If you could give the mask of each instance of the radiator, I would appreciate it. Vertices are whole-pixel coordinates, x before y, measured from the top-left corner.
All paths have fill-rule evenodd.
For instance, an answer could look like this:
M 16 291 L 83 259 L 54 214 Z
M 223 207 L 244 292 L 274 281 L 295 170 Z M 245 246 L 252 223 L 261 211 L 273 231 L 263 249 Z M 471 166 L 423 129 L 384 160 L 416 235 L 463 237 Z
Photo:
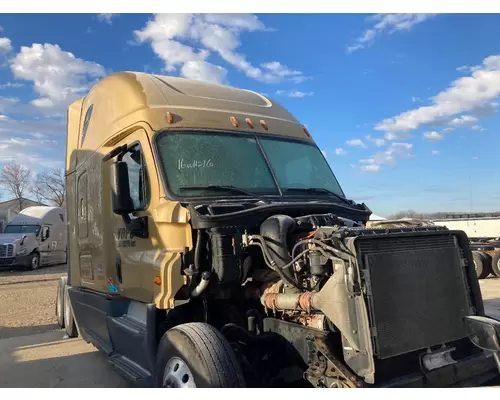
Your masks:
M 366 286 L 369 311 L 375 355 L 380 359 L 388 358 L 467 337 L 462 318 L 471 314 L 469 294 L 465 271 L 466 260 L 454 235 L 448 232 L 437 235 L 409 235 L 405 237 L 390 234 L 357 238 L 357 250 Z

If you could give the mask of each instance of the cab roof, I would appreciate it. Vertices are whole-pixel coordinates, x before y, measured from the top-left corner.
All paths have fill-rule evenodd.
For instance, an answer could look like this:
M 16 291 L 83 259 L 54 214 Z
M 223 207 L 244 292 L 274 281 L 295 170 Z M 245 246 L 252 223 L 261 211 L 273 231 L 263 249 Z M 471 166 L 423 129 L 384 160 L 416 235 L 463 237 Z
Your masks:
M 67 169 L 75 168 L 76 160 L 70 162 L 72 152 L 76 150 L 96 151 L 100 147 L 112 147 L 122 139 L 127 129 L 139 122 L 149 126 L 151 132 L 167 129 L 209 129 L 268 134 L 312 140 L 305 127 L 298 122 L 295 117 L 279 104 L 257 92 L 201 81 L 162 75 L 149 74 L 138 72 L 119 72 L 105 77 L 94 86 L 85 97 L 80 98 L 70 105 L 68 112 Z

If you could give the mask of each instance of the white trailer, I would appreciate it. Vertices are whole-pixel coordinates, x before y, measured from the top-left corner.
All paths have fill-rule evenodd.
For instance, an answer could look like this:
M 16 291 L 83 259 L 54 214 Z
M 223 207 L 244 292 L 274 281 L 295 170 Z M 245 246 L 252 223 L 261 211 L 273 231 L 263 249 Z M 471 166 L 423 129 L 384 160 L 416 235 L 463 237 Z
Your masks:
M 67 251 L 67 228 L 65 212 L 62 208 L 41 206 L 25 208 L 11 220 L 0 235 L 0 266 L 24 266 L 30 269 L 36 269 L 40 266 L 65 263 Z
M 476 214 L 461 214 L 459 215 L 451 215 L 446 218 L 432 221 L 435 225 L 444 226 L 451 230 L 460 230 L 465 232 L 469 238 L 470 246 L 473 251 L 473 255 L 477 274 L 480 279 L 484 279 L 492 273 L 495 277 L 500 277 L 500 215 Z

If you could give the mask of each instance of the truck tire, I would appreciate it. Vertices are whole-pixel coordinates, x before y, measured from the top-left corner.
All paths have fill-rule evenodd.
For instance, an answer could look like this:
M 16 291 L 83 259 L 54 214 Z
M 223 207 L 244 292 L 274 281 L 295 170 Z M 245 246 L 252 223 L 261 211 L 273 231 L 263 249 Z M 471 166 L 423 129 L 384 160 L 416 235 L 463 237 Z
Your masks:
M 65 285 L 64 292 L 65 296 L 64 297 L 64 317 L 65 329 L 66 333 L 69 338 L 74 338 L 78 336 L 78 332 L 74 317 L 74 316 L 71 304 L 68 293 L 68 287 L 69 286 Z
M 155 387 L 200 388 L 245 388 L 245 383 L 242 370 L 230 345 L 223 335 L 212 326 L 205 323 L 185 323 L 177 326 L 167 331 L 161 339 L 158 348 L 155 378 Z
M 498 251 L 494 253 L 492 257 L 492 272 L 496 277 L 500 277 L 500 251 Z
M 36 270 L 39 268 L 40 264 L 40 257 L 38 253 L 35 253 L 31 254 L 29 263 L 28 268 L 30 270 Z
M 485 260 L 485 264 L 484 264 L 489 274 L 493 273 L 492 272 L 492 256 L 487 253 L 483 252 L 484 251 L 479 251 L 480 256 Z
M 58 283 L 56 299 L 56 314 L 58 325 L 62 330 L 65 326 L 64 320 L 65 308 L 64 303 L 65 295 L 65 291 L 67 279 L 66 277 L 61 277 Z
M 487 267 L 487 263 L 485 258 L 481 255 L 481 253 L 477 251 L 473 251 L 472 254 L 476 272 L 478 279 L 485 279 L 489 274 L 490 273 Z

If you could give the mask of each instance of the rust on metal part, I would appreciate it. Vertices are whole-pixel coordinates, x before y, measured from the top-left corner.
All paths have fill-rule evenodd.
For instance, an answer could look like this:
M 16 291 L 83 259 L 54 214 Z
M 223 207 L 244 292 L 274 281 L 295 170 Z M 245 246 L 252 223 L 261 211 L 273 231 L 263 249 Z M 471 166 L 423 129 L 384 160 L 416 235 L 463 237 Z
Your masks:
M 169 124 L 173 123 L 173 114 L 171 112 L 167 112 L 166 117 L 167 115 L 167 121 Z

